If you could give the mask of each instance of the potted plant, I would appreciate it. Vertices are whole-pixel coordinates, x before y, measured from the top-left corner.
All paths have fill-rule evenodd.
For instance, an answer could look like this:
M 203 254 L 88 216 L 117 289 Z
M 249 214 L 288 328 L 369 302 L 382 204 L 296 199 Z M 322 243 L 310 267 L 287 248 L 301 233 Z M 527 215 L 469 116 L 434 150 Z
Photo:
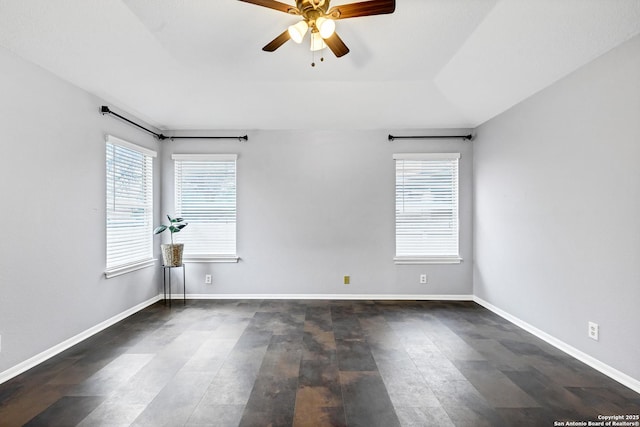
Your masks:
M 161 247 L 164 265 L 173 267 L 182 265 L 182 256 L 184 244 L 180 243 L 174 243 L 173 238 L 173 234 L 179 232 L 189 224 L 184 222 L 183 218 L 173 218 L 168 215 L 169 225 L 162 224 L 154 229 L 154 234 L 159 234 L 168 229 L 170 232 L 171 240 L 171 244 L 161 244 Z

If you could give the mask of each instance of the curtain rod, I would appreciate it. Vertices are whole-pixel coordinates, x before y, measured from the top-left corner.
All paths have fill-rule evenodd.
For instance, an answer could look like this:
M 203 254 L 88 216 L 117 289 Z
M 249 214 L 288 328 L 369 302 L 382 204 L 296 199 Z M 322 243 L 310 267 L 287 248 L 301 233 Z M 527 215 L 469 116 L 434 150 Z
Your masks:
M 128 123 L 133 125 L 153 135 L 160 140 L 171 139 L 169 140 L 180 139 L 233 139 L 248 141 L 248 135 L 240 136 L 167 136 L 161 133 L 157 133 L 127 118 L 110 110 L 111 109 L 107 106 L 102 105 L 100 111 L 102 115 L 110 114 L 115 116 L 123 120 Z
M 393 141 L 397 139 L 455 139 L 459 138 L 465 140 L 472 140 L 472 134 L 464 135 L 443 135 L 413 136 L 394 136 L 390 134 L 388 136 L 388 141 Z

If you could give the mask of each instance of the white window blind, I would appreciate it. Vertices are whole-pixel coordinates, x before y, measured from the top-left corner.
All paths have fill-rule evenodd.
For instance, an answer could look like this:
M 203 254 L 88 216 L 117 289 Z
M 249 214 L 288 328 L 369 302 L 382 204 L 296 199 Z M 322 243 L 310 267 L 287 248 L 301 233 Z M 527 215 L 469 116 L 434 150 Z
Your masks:
M 421 153 L 394 154 L 396 166 L 396 263 L 449 263 L 460 262 L 459 251 L 458 189 L 458 171 L 459 153 L 435 153 L 431 154 Z
M 184 255 L 186 260 L 197 261 L 226 261 L 233 262 L 238 260 L 236 253 L 236 165 L 237 155 L 233 154 L 217 155 L 175 154 L 171 157 L 175 160 L 175 215 L 184 219 L 189 225 L 174 236 L 174 240 L 185 244 Z
M 106 273 L 107 277 L 152 264 L 153 256 L 153 236 L 152 232 L 153 210 L 153 162 L 152 158 L 156 156 L 155 152 L 108 135 L 106 145 Z

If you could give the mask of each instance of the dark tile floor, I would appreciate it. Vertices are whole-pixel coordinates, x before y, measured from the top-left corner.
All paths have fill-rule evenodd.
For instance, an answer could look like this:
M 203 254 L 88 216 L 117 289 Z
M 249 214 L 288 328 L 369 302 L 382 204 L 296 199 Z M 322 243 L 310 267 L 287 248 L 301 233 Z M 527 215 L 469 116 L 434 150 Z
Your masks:
M 590 368 L 472 302 L 297 301 L 268 300 L 200 301 L 166 307 L 157 303 L 0 386 L 0 426 L 12 426 L 356 426 L 553 426 L 555 421 L 596 421 L 599 414 L 610 415 L 640 414 L 640 395 Z

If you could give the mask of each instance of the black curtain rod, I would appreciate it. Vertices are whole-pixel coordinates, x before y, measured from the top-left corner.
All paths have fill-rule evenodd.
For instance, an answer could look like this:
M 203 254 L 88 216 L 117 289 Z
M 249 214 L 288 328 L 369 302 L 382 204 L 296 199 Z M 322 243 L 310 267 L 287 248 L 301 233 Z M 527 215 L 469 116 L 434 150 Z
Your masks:
M 472 140 L 472 134 L 464 135 L 444 135 L 438 136 L 434 135 L 424 136 L 394 136 L 389 133 L 388 138 L 389 141 L 393 141 L 397 139 L 455 139 L 460 138 L 464 140 Z
M 236 136 L 238 137 L 230 136 L 170 136 L 164 137 L 172 140 L 177 139 L 234 139 L 243 140 L 247 141 L 249 136 L 245 135 L 243 136 Z
M 108 106 L 102 105 L 100 111 L 103 115 L 107 114 L 111 114 L 127 122 L 128 123 L 133 125 L 153 135 L 162 140 L 166 138 L 164 135 L 157 133 L 129 119 L 110 110 Z
M 234 139 L 248 141 L 248 135 L 240 136 L 167 136 L 161 133 L 157 133 L 125 117 L 110 110 L 108 106 L 102 105 L 100 111 L 103 115 L 110 114 L 115 116 L 123 120 L 128 123 L 133 125 L 153 135 L 160 140 L 171 139 L 169 140 L 180 139 Z

